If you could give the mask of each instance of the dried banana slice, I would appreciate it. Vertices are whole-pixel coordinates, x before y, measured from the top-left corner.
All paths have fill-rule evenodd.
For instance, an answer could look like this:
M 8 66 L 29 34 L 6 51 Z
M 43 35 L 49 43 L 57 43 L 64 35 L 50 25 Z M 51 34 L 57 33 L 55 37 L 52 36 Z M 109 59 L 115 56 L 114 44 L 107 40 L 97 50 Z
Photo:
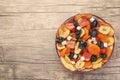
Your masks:
M 59 33 L 60 37 L 66 38 L 70 33 L 70 29 L 69 31 L 68 29 L 64 27 L 65 28 L 59 29 Z
M 93 64 L 92 68 L 95 69 L 103 67 L 102 66 L 102 62 L 100 62 L 96 64 Z
M 113 36 L 115 32 L 113 29 L 114 28 L 111 28 L 109 34 L 107 35 L 112 36 Z
M 78 54 L 82 51 L 80 50 L 82 49 L 78 48 L 79 42 L 77 42 L 75 46 L 74 54 L 75 53 L 76 54 Z
M 65 47 L 65 46 L 61 44 L 57 44 L 57 49 L 60 50 L 64 49 Z
M 86 62 L 80 60 L 78 61 L 77 62 L 75 66 L 77 69 L 80 69 L 84 67 L 85 63 Z
M 61 57 L 60 56 L 61 61 L 65 68 L 66 68 L 72 71 L 75 71 L 76 69 L 74 66 L 66 61 L 65 58 Z
M 84 71 L 85 69 L 85 67 L 81 67 L 83 68 L 78 69 L 78 71 Z
M 81 33 L 82 32 L 80 36 L 80 37 L 84 37 L 82 36 L 85 35 L 85 30 L 83 29 L 81 29 Z
M 65 60 L 69 63 L 71 63 L 71 61 L 67 55 L 65 55 Z
M 110 31 L 111 28 L 108 26 L 99 26 L 101 27 L 97 30 L 101 33 L 107 35 Z
M 76 49 L 75 49 L 74 53 L 77 54 L 79 54 L 81 51 L 82 50 L 78 48 Z
M 114 43 L 114 38 L 112 37 L 108 37 L 109 41 L 108 46 L 112 46 Z

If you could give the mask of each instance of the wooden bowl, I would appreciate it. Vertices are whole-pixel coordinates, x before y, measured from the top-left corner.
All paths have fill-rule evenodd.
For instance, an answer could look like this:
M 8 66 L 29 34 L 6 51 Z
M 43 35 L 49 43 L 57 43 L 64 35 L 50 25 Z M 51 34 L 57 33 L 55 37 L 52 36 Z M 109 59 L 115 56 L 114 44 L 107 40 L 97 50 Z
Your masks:
M 98 22 L 99 22 L 99 21 L 107 24 L 114 30 L 112 26 L 104 20 L 101 18 L 95 15 L 91 14 L 81 14 L 81 15 L 85 16 L 83 15 L 87 16 L 85 15 L 91 15 L 87 17 L 95 16 L 97 18 Z M 64 21 L 60 26 L 66 23 L 71 23 L 75 21 L 76 20 L 75 17 L 76 15 L 74 16 L 73 16 Z M 76 72 L 76 71 L 79 72 L 85 72 L 95 70 L 97 69 L 92 69 L 93 68 L 89 69 L 86 69 L 78 71 L 80 70 L 73 71 Z M 107 59 L 103 64 L 102 66 L 104 66 L 105 63 L 108 62 L 108 61 L 110 58 L 113 52 L 115 44 L 115 43 L 114 41 L 112 52 L 110 56 L 109 55 L 109 59 L 108 57 Z M 60 54 L 57 48 L 57 42 L 55 42 L 55 46 L 58 57 L 60 58 Z M 59 36 L 58 31 L 60 28 L 61 27 L 59 27 L 56 33 L 56 38 Z M 66 69 L 67 69 L 67 68 L 63 65 Z M 71 70 L 68 69 L 70 72 Z M 78 15 L 79 15 L 78 13 L 77 16 Z M 100 68 L 96 68 L 98 69 Z M 114 36 L 113 37 L 114 39 Z

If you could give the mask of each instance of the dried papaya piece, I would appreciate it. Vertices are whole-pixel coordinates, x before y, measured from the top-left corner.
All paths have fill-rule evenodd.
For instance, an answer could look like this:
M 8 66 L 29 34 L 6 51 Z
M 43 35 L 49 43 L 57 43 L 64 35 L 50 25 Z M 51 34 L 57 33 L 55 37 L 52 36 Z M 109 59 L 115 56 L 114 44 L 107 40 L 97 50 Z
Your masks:
M 75 28 L 74 24 L 72 23 L 66 23 L 65 26 L 67 29 L 72 30 Z
M 85 35 L 81 38 L 86 41 L 89 37 L 90 37 L 89 32 L 87 28 L 84 28 L 85 32 Z
M 83 17 L 79 19 L 78 22 L 81 27 L 85 27 L 89 25 L 90 23 L 86 17 Z
M 98 33 L 97 38 L 98 38 L 102 41 L 106 43 L 110 43 L 109 42 L 108 36 L 100 33 Z
M 60 52 L 60 56 L 64 57 L 67 53 L 67 48 L 65 48 Z
M 92 63 L 89 61 L 85 62 L 85 63 L 84 67 L 89 69 L 90 68 L 92 67 Z
M 74 48 L 75 46 L 75 41 L 67 41 L 66 47 L 69 48 Z
M 86 27 L 89 31 L 90 29 L 90 25 L 87 25 Z
M 100 52 L 100 49 L 97 45 L 93 44 L 89 44 L 87 48 L 88 48 L 89 53 L 91 53 L 93 55 L 97 55 L 98 56 Z
M 112 50 L 110 47 L 107 47 L 106 50 L 107 58 L 109 58 L 111 56 Z

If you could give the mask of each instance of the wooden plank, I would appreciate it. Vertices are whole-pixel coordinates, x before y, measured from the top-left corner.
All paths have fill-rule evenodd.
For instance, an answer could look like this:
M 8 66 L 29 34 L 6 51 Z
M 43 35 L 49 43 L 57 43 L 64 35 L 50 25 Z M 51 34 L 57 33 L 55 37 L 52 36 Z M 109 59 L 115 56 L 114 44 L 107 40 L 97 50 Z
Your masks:
M 73 80 L 119 80 L 120 78 L 119 74 L 120 75 L 120 73 L 118 74 L 106 74 L 102 73 L 96 74 L 92 74 L 88 73 L 90 74 L 82 73 L 78 73 L 80 74 L 74 74 L 74 76 Z
M 0 62 L 4 61 L 4 53 L 3 48 L 4 47 L 0 46 Z
M 119 5 L 120 0 L 119 2 L 119 0 L 111 0 L 113 1 L 109 0 L 96 0 L 92 1 L 88 0 L 84 0 L 80 1 L 76 0 L 72 1 L 66 0 L 67 1 L 62 0 L 58 1 L 54 0 L 48 0 L 50 1 L 46 0 L 40 0 L 42 1 L 37 0 L 33 1 L 34 0 L 15 0 L 17 1 L 9 0 L 3 0 L 5 1 L 0 1 L 1 5 L 11 6 L 22 5 L 20 6 L 26 5 L 31 7 L 31 4 L 33 6 L 37 6 L 35 5 L 40 6 L 42 5 L 47 6 L 55 5 L 60 6 L 66 5 L 79 6 L 87 6 L 100 7 L 104 7 L 102 6 L 107 7 L 118 7 Z M 111 5 L 112 4 L 114 5 Z
M 36 79 L 40 80 L 38 79 L 43 80 L 65 80 L 63 79 L 68 80 L 72 80 L 72 73 L 71 73 L 68 71 L 64 70 L 65 69 L 59 64 L 58 65 L 52 64 L 32 64 L 34 65 L 28 64 L 17 64 L 16 67 L 16 78 L 24 79 L 29 80 L 29 79 L 38 80 Z M 57 69 L 59 69 L 61 70 L 59 70 Z M 62 69 L 63 69 L 62 71 L 61 68 Z
M 50 29 L 54 30 L 54 29 L 56 30 L 62 22 L 69 18 L 70 17 L 78 13 L 43 13 L 45 14 L 41 13 L 22 13 L 24 14 L 11 13 L 13 14 L 7 13 L 8 14 L 4 13 L 0 15 L 4 15 L 2 16 L 0 16 L 0 24 L 1 22 L 0 27 L 1 25 L 0 30 L 19 30 L 17 31 L 24 30 L 39 30 L 48 29 L 46 30 Z M 104 10 L 102 11 L 97 10 L 99 11 L 94 13 L 97 15 L 98 15 L 108 22 L 112 24 L 115 29 L 115 30 L 119 30 L 120 29 L 119 26 L 118 22 L 120 18 L 120 15 L 117 14 L 120 13 L 120 11 L 117 11 L 113 10 L 105 12 L 105 14 L 108 14 L 106 15 L 100 13 L 104 13 Z M 112 12 L 116 12 L 117 13 L 112 13 Z M 112 17 L 113 19 L 110 18 Z
M 72 73 L 68 71 L 65 69 L 64 68 L 64 67 L 59 64 L 34 64 L 30 65 L 32 64 L 20 63 L 16 63 L 16 78 L 27 79 L 41 79 L 56 80 L 64 80 L 64 79 L 68 80 L 72 80 L 72 75 L 74 74 L 73 80 L 74 80 L 74 78 L 76 79 L 77 76 L 76 75 L 81 74 L 83 73 L 73 73 Z M 104 68 L 93 71 L 93 72 L 84 73 L 82 74 L 86 75 L 92 74 L 90 75 L 96 77 L 101 74 L 102 74 L 102 76 L 100 76 L 101 80 L 104 73 L 104 76 L 105 74 L 104 78 L 109 77 L 109 75 L 114 74 L 118 74 L 116 75 L 120 74 L 120 68 L 118 67 L 116 67 L 112 68 L 114 67 L 110 67 L 108 68 Z M 84 79 L 87 79 L 91 76 L 88 77 Z M 120 79 L 118 78 L 116 78 L 116 80 Z M 99 79 L 99 76 L 98 78 L 95 79 Z M 95 78 L 90 78 L 93 79 Z
M 6 64 L 0 63 L 0 80 L 6 80 L 7 78 L 11 78 L 15 77 L 14 72 L 14 65 L 8 64 Z

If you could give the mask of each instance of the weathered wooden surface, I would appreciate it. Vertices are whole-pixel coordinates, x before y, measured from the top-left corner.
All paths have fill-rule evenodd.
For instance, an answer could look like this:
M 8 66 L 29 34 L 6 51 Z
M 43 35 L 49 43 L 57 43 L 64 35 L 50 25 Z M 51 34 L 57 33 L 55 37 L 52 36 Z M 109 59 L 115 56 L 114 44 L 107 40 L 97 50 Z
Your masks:
M 0 80 L 120 80 L 120 41 L 119 43 L 120 37 L 120 0 L 58 0 L 7 0 L 0 0 Z M 115 37 L 116 41 L 114 53 L 108 63 L 101 69 L 94 71 L 86 73 L 72 73 L 63 68 L 61 64 L 55 51 L 54 41 L 55 37 L 55 33 L 59 25 L 66 19 L 73 15 L 77 14 L 78 13 L 92 13 L 101 17 L 107 21 L 108 22 L 112 24 L 116 32 Z

